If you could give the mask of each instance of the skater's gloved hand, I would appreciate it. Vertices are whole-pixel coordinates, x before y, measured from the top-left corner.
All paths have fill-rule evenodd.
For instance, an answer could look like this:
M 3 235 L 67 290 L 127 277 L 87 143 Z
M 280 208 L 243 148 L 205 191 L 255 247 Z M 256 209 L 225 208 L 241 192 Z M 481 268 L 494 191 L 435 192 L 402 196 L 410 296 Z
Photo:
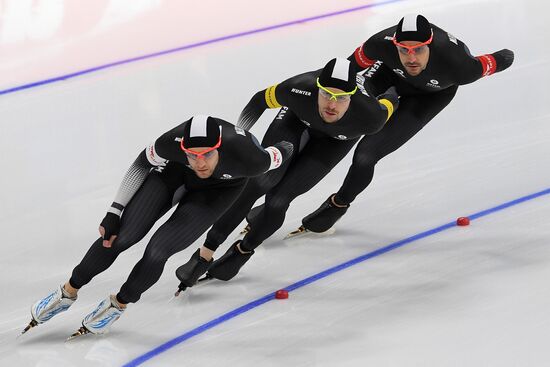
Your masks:
M 502 50 L 496 52 L 492 54 L 496 62 L 496 72 L 499 72 L 504 70 L 511 66 L 514 60 L 514 52 L 510 50 L 506 49 L 502 49 Z
M 116 214 L 108 212 L 101 222 L 99 229 L 100 234 L 103 238 L 103 246 L 107 248 L 111 247 L 119 232 L 120 228 L 120 217 Z
M 278 148 L 281 153 L 283 157 L 283 161 L 285 161 L 289 159 L 292 155 L 294 149 L 294 145 L 290 142 L 286 141 L 283 140 L 273 145 L 277 148 Z

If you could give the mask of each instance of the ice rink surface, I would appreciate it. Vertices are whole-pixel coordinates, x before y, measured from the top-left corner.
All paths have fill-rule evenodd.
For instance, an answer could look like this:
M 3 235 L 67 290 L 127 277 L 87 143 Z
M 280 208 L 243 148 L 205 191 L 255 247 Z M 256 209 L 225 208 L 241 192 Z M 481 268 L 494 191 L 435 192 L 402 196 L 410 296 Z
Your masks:
M 0 95 L 1 127 L 0 225 L 3 254 L 0 260 L 0 366 L 107 366 L 138 365 L 140 356 L 254 300 L 340 264 L 455 220 L 550 188 L 550 76 L 550 40 L 549 5 L 538 0 L 406 1 L 373 3 L 371 7 L 130 63 L 53 83 Z M 169 303 L 178 283 L 173 271 L 190 257 L 201 241 L 170 259 L 159 282 L 123 315 L 106 337 L 87 336 L 67 343 L 63 340 L 80 326 L 81 318 L 109 293 L 116 293 L 143 251 L 147 238 L 118 258 L 114 265 L 81 291 L 71 310 L 15 340 L 30 318 L 29 305 L 65 281 L 97 235 L 97 228 L 129 164 L 150 141 L 196 113 L 210 114 L 233 122 L 254 92 L 299 73 L 322 67 L 332 56 L 347 56 L 371 35 L 396 23 L 404 14 L 419 12 L 466 43 L 475 56 L 509 47 L 517 55 L 511 69 L 460 88 L 453 102 L 410 142 L 378 164 L 373 184 L 357 199 L 331 236 L 309 236 L 283 241 L 284 234 L 300 225 L 300 219 L 338 189 L 349 165 L 350 155 L 316 187 L 293 202 L 283 227 L 265 243 L 232 282 L 214 281 L 186 292 Z M 423 237 L 291 291 L 288 300 L 270 300 L 153 355 L 143 366 L 522 366 L 550 366 L 550 195 L 542 195 L 473 220 L 469 227 L 452 227 Z M 90 32 L 48 43 L 47 39 L 31 42 L 35 55 L 2 33 L 3 90 L 116 61 L 240 32 L 367 4 L 360 1 L 340 1 L 309 10 L 308 1 L 283 2 L 248 10 L 246 1 L 238 1 L 238 7 L 222 2 L 205 1 L 201 12 L 169 1 L 135 1 L 146 18 L 124 16 L 124 1 L 96 2 L 112 8 L 110 22 L 98 16 L 98 25 L 123 24 L 132 30 L 116 33 L 105 51 L 89 40 L 106 34 Z M 186 21 L 166 20 L 167 30 L 157 27 L 161 10 L 187 15 Z M 56 6 L 68 5 L 64 17 L 86 18 L 71 2 L 56 1 Z M 273 115 L 271 110 L 251 130 L 261 137 Z M 78 53 L 98 56 L 91 66 L 77 59 Z M 1 9 L 5 26 L 10 2 L 4 1 Z M 45 2 L 19 1 L 40 8 Z M 112 14 L 121 14 L 123 21 L 116 23 Z

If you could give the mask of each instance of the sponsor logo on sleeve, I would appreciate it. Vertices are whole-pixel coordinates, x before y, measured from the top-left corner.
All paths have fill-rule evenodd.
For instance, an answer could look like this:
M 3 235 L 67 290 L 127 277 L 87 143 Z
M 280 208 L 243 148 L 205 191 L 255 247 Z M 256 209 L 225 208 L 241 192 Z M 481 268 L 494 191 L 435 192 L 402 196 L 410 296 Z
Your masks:
M 221 178 L 222 179 L 231 179 L 232 177 L 232 175 L 226 173 L 222 175 Z
M 382 61 L 376 61 L 373 65 L 368 68 L 363 74 L 364 77 L 366 77 L 370 78 L 374 76 L 376 72 L 380 67 L 383 63 Z
M 240 127 L 236 126 L 235 127 L 235 132 L 239 135 L 246 136 L 245 130 Z
M 151 143 L 150 143 L 146 149 L 146 156 L 148 161 L 151 165 L 158 166 L 162 166 L 166 165 L 167 161 L 167 160 L 159 156 L 156 152 L 155 147 L 155 143 L 153 142 Z
M 348 139 L 347 136 L 343 135 L 338 135 L 334 137 L 337 139 L 342 140 L 346 140 Z
M 370 66 L 374 63 L 374 61 L 365 56 L 363 48 L 364 44 L 363 43 L 361 46 L 356 49 L 354 53 L 355 59 L 358 65 L 362 68 L 366 68 Z
M 457 38 L 453 35 L 449 33 L 447 33 L 449 40 L 456 45 L 458 45 Z
M 365 77 L 360 74 L 357 74 L 356 77 L 356 85 L 363 95 L 369 96 L 369 95 L 364 86 L 365 78 Z
M 496 63 L 493 56 L 491 55 L 483 55 L 476 57 L 481 63 L 484 71 L 483 72 L 482 77 L 487 76 L 493 74 L 496 70 Z
M 282 163 L 282 155 L 280 151 L 275 147 L 271 146 L 264 149 L 269 153 L 271 160 L 270 166 L 268 170 L 271 170 L 279 167 Z
M 295 88 L 293 88 L 292 87 L 291 92 L 294 93 L 307 96 L 311 96 L 311 92 L 310 91 L 306 91 Z
M 288 110 L 288 107 L 284 106 L 280 109 L 280 110 L 276 117 L 277 120 L 282 120 L 284 116 Z

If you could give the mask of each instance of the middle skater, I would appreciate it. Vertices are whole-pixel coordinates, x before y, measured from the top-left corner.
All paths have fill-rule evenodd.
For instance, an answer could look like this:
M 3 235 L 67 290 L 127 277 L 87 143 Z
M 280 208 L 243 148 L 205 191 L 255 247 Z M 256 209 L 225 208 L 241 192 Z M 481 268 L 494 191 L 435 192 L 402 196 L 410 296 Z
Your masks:
M 204 245 L 199 251 L 205 260 L 209 261 L 218 247 L 241 222 L 249 212 L 256 200 L 265 194 L 265 203 L 254 217 L 250 219 L 250 230 L 243 239 L 235 242 L 222 257 L 213 262 L 207 273 L 216 279 L 227 280 L 233 278 L 254 253 L 254 249 L 275 232 L 283 223 L 288 206 L 295 198 L 311 189 L 326 176 L 337 163 L 343 159 L 362 135 L 376 133 L 381 129 L 397 107 L 399 97 L 392 89 L 376 98 L 369 95 L 363 86 L 362 80 L 358 80 L 355 68 L 346 58 L 335 58 L 328 62 L 324 68 L 295 76 L 255 94 L 240 115 L 238 125 L 248 131 L 267 108 L 281 108 L 278 114 L 270 125 L 262 141 L 263 147 L 285 139 L 296 147 L 304 146 L 301 150 L 295 149 L 290 159 L 285 161 L 280 168 L 249 180 L 240 196 L 208 232 Z M 177 275 L 182 282 L 189 284 L 185 274 L 192 274 L 196 277 L 194 261 L 190 261 L 178 268 Z

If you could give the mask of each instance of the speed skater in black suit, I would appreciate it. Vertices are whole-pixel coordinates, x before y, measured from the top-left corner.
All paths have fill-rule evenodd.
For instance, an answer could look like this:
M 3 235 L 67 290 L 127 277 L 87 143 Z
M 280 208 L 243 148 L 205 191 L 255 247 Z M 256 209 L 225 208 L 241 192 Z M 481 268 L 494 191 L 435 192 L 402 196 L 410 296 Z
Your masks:
M 291 143 L 280 140 L 264 149 L 252 134 L 245 130 L 221 119 L 205 116 L 196 116 L 162 135 L 141 152 L 126 174 L 118 192 L 99 228 L 101 236 L 92 245 L 81 261 L 73 270 L 70 279 L 31 307 L 31 322 L 24 331 L 47 321 L 57 314 L 67 310 L 76 300 L 78 291 L 97 275 L 109 268 L 120 254 L 141 240 L 158 220 L 177 203 L 177 208 L 166 222 L 152 236 L 143 254 L 116 295 L 110 295 L 82 320 L 82 326 L 72 337 L 88 333 L 102 334 L 108 331 L 111 326 L 123 313 L 127 304 L 137 302 L 143 293 L 158 281 L 169 257 L 185 249 L 195 241 L 229 208 L 244 188 L 248 178 L 277 168 L 292 156 L 293 147 Z M 212 264 L 202 258 L 198 249 L 193 255 L 192 260 L 199 271 L 197 278 Z
M 243 192 L 235 202 L 213 226 L 209 232 L 201 251 L 210 252 L 209 260 L 218 247 L 246 216 L 258 198 L 265 195 L 265 202 L 251 223 L 251 229 L 242 240 L 235 242 L 223 256 L 215 261 L 207 272 L 210 277 L 225 280 L 231 279 L 251 256 L 256 248 L 282 225 L 289 205 L 295 198 L 311 189 L 348 153 L 361 136 L 378 132 L 394 112 L 398 104 L 398 97 L 392 89 L 383 92 L 377 98 L 367 93 L 357 75 L 355 65 L 344 58 L 334 58 L 322 69 L 301 74 L 256 93 L 241 114 L 238 125 L 246 129 L 250 128 L 267 108 L 281 108 L 263 138 L 262 146 L 268 146 L 277 141 L 283 140 L 291 142 L 294 146 L 303 148 L 294 150 L 293 156 L 278 169 L 249 180 Z M 193 266 L 192 260 L 178 269 L 183 273 Z
M 459 86 L 471 83 L 479 79 L 507 69 L 514 61 L 514 53 L 507 49 L 479 56 L 473 56 L 467 46 L 453 35 L 432 24 L 423 15 L 406 15 L 399 23 L 372 36 L 348 58 L 358 69 L 365 69 L 365 86 L 375 94 L 394 85 L 400 97 L 400 106 L 382 130 L 374 135 L 367 135 L 362 138 L 355 149 L 352 164 L 339 190 L 333 194 L 314 212 L 303 218 L 301 227 L 290 234 L 295 234 L 306 231 L 323 232 L 331 228 L 346 212 L 353 201 L 372 181 L 375 166 L 377 162 L 403 145 L 417 133 L 451 102 Z

